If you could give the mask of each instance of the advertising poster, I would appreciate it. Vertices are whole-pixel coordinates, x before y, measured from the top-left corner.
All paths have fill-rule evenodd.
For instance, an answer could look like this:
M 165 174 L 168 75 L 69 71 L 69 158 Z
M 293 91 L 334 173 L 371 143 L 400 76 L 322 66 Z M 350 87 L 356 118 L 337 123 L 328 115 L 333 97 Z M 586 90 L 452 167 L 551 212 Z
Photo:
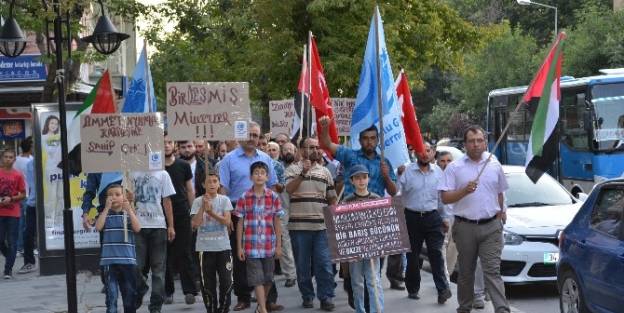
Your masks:
M 63 199 L 62 170 L 58 166 L 62 159 L 59 114 L 55 106 L 35 106 L 34 113 L 36 119 L 34 132 L 35 144 L 39 145 L 36 150 L 41 155 L 35 155 L 36 161 L 36 170 L 40 169 L 41 175 L 36 176 L 42 178 L 37 183 L 37 193 L 44 196 L 37 199 L 38 212 L 43 212 L 43 227 L 45 231 L 45 250 L 64 250 L 63 214 L 64 204 Z M 71 207 L 73 211 L 73 220 L 75 249 L 94 248 L 99 248 L 99 235 L 95 228 L 86 231 L 82 225 L 82 215 L 81 204 L 87 177 L 83 174 L 70 177 L 70 187 Z M 77 111 L 67 111 L 66 120 L 70 122 Z M 69 130 L 71 125 L 67 125 Z

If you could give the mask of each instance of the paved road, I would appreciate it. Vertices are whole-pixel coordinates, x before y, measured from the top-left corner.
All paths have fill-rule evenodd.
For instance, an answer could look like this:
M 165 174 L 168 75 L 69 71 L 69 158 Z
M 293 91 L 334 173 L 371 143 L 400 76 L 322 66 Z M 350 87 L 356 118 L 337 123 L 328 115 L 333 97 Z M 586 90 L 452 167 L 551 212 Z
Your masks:
M 544 313 L 559 313 L 559 303 L 558 292 L 555 284 L 534 284 L 528 285 L 507 286 L 506 293 L 511 305 L 527 313 L 535 312 Z

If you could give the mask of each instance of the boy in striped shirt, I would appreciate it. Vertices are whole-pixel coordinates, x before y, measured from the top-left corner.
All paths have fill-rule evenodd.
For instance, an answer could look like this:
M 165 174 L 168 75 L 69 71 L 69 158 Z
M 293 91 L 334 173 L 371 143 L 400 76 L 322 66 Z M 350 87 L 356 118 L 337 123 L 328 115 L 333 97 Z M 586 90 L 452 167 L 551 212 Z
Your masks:
M 103 233 L 100 265 L 103 273 L 106 292 L 106 299 L 107 313 L 117 313 L 117 307 L 118 289 L 121 293 L 125 313 L 136 313 L 135 303 L 137 294 L 136 281 L 136 264 L 135 241 L 134 235 L 129 229 L 137 233 L 142 229 L 132 206 L 124 194 L 122 186 L 115 184 L 108 187 L 105 207 L 99 216 L 96 223 L 96 229 Z

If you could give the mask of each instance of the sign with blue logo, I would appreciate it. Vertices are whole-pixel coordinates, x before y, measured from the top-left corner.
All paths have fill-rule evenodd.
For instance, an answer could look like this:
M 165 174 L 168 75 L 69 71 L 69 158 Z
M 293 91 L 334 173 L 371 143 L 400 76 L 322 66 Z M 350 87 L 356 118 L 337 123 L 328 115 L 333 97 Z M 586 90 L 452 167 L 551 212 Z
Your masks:
M 23 55 L 13 58 L 2 56 L 0 58 L 0 82 L 23 81 L 45 81 L 47 77 L 47 71 L 46 66 L 40 59 L 42 55 Z
M 0 120 L 0 140 L 6 140 L 25 139 L 25 120 Z

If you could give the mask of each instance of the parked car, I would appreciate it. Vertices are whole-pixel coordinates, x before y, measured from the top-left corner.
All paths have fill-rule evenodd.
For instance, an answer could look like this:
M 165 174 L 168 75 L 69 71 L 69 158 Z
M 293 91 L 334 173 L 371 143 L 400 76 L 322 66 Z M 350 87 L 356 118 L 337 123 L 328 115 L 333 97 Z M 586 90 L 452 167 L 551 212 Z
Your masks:
M 510 166 L 504 165 L 503 167 L 509 186 L 505 194 L 507 208 L 507 219 L 503 233 L 505 245 L 502 252 L 501 261 L 501 275 L 505 283 L 556 282 L 556 264 L 559 258 L 558 238 L 559 234 L 571 221 L 581 206 L 581 202 L 570 194 L 559 182 L 546 173 L 534 184 L 525 173 L 525 168 L 520 166 Z
M 564 313 L 582 313 L 593 312 L 597 313 L 618 312 L 624 312 L 624 226 L 621 222 L 624 218 L 624 179 L 605 181 L 595 186 L 590 195 L 572 221 L 563 231 L 560 235 L 560 258 L 557 268 L 558 285 L 560 297 L 560 310 Z

